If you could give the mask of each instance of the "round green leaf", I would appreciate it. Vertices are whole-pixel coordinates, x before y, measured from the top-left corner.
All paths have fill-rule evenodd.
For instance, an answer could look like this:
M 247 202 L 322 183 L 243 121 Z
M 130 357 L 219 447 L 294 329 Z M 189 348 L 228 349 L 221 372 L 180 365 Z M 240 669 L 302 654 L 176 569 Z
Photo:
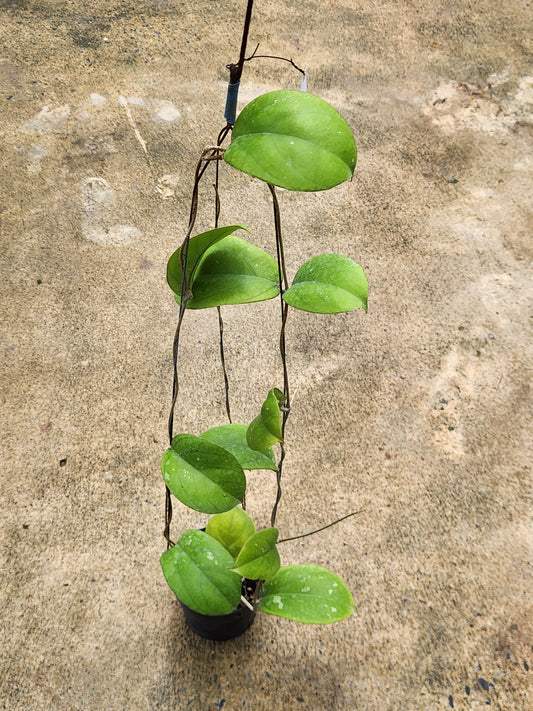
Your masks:
M 340 578 L 326 569 L 312 565 L 295 565 L 281 568 L 274 577 L 265 582 L 259 607 L 263 612 L 304 623 L 325 624 L 340 621 L 351 615 L 355 609 L 351 593 Z
M 218 541 L 202 531 L 191 530 L 185 532 L 174 547 L 162 554 L 160 561 L 166 581 L 179 600 L 193 610 L 206 615 L 222 615 L 232 612 L 240 602 L 242 577 L 230 570 L 234 562 L 233 556 Z
M 283 295 L 283 299 L 290 305 L 301 310 L 317 313 L 326 313 L 330 314 L 350 311 L 359 308 L 367 309 L 368 283 L 366 276 L 362 267 L 348 257 L 336 254 L 326 254 L 314 257 L 305 263 L 298 271 L 291 286 Z
M 246 541 L 255 533 L 255 526 L 251 518 L 243 509 L 236 507 L 224 513 L 213 515 L 209 520 L 206 529 L 206 533 L 218 540 L 235 559 L 237 557 Z
M 261 408 L 261 413 L 249 424 L 246 436 L 247 444 L 251 449 L 261 451 L 274 444 L 282 441 L 282 430 L 280 406 L 284 404 L 285 398 L 283 392 L 274 387 L 269 393 Z
M 255 580 L 259 579 L 266 580 L 270 578 L 279 570 L 280 564 L 280 558 L 276 547 L 279 531 L 275 528 L 267 528 L 254 534 L 246 541 L 235 562 L 233 570 L 244 577 Z
M 231 509 L 241 502 L 245 492 L 246 482 L 244 472 L 235 457 L 221 447 L 206 440 L 192 435 L 182 434 L 173 438 L 171 446 L 163 456 L 161 465 L 163 477 L 168 488 L 180 501 L 191 508 L 204 513 L 220 513 Z
M 233 225 L 229 226 L 219 227 L 194 236 L 189 239 L 188 245 L 184 242 L 180 248 L 174 252 L 168 261 L 167 266 L 167 282 L 175 294 L 179 297 L 181 293 L 182 283 L 182 262 L 187 258 L 186 269 L 186 283 L 190 287 L 201 259 L 208 250 L 211 247 L 219 241 L 239 229 L 249 230 L 243 225 Z
M 201 434 L 200 436 L 222 447 L 232 454 L 239 462 L 242 468 L 246 470 L 269 469 L 267 470 L 277 471 L 277 467 L 274 454 L 270 448 L 266 448 L 262 451 L 255 451 L 248 446 L 246 438 L 247 426 L 243 424 L 235 423 L 234 423 L 213 428 Z
M 229 235 L 206 250 L 199 263 L 190 285 L 192 297 L 187 303 L 187 308 L 198 309 L 225 305 L 257 302 L 273 298 L 279 294 L 279 278 L 277 262 L 267 252 L 244 240 L 233 235 Z
M 356 163 L 357 153 L 352 132 L 343 117 L 327 102 L 306 92 L 292 91 L 275 91 L 260 96 L 247 105 L 238 117 L 233 130 L 231 143 L 224 155 L 224 160 L 237 169 L 267 182 L 290 190 L 305 191 L 316 191 L 328 189 L 351 178 Z

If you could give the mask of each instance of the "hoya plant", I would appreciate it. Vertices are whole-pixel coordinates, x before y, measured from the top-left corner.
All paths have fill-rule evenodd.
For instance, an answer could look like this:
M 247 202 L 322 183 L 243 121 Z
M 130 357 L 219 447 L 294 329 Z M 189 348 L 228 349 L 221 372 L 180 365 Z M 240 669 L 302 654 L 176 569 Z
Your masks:
M 168 261 L 167 279 L 180 310 L 174 348 L 174 388 L 169 423 L 169 446 L 160 463 L 166 488 L 166 550 L 160 559 L 167 584 L 186 607 L 205 616 L 229 615 L 243 604 L 263 612 L 304 623 L 326 624 L 343 620 L 355 610 L 351 592 L 336 573 L 312 564 L 282 566 L 279 548 L 284 540 L 275 524 L 280 498 L 285 446 L 285 429 L 292 405 L 286 357 L 285 329 L 288 318 L 301 311 L 327 315 L 367 308 L 368 283 L 362 267 L 349 257 L 336 254 L 319 254 L 291 270 L 294 275 L 290 284 L 284 256 L 280 211 L 276 188 L 301 192 L 328 190 L 351 178 L 356 164 L 357 152 L 351 129 L 338 111 L 324 100 L 304 91 L 283 90 L 266 93 L 252 100 L 234 120 L 237 82 L 230 80 L 226 110 L 227 125 L 218 138 L 217 145 L 206 149 L 198 162 L 189 226 L 185 239 Z M 251 304 L 277 298 L 281 303 L 281 319 L 278 336 L 282 365 L 282 387 L 271 387 L 256 417 L 250 422 L 233 422 L 226 397 L 228 422 L 197 433 L 174 433 L 174 414 L 179 392 L 179 339 L 186 312 L 202 309 L 218 309 L 221 354 L 224 367 L 222 307 Z M 220 161 L 264 183 L 273 203 L 274 226 L 273 255 L 254 244 L 253 237 L 237 216 L 233 225 L 219 226 L 217 209 L 212 230 L 194 234 L 200 178 L 213 163 L 216 169 L 216 205 L 221 198 L 218 183 Z M 247 480 L 258 470 L 268 470 L 276 478 L 277 490 L 269 524 L 254 522 L 245 509 Z M 174 500 L 208 516 L 203 530 L 187 530 L 174 542 L 170 530 Z M 252 594 L 246 599 L 244 583 L 251 581 Z M 229 379 L 224 366 L 227 397 Z M 223 142 L 229 135 L 232 141 L 225 148 Z

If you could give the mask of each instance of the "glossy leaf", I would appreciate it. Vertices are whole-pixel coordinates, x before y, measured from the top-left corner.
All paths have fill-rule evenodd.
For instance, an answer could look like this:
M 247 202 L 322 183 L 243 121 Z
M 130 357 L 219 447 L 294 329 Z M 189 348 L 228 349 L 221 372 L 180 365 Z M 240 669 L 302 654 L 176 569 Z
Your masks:
M 277 262 L 267 252 L 244 240 L 233 235 L 229 235 L 212 246 L 206 251 L 200 261 L 190 284 L 192 296 L 187 302 L 187 308 L 199 309 L 217 306 L 257 302 L 273 298 L 279 294 L 279 279 Z M 179 304 L 179 293 L 175 297 Z
M 181 293 L 182 283 L 182 260 L 187 260 L 185 274 L 186 272 L 186 282 L 189 287 L 191 286 L 197 269 L 203 256 L 216 243 L 239 229 L 249 230 L 243 225 L 233 225 L 231 226 L 219 227 L 194 236 L 189 239 L 188 248 L 185 242 L 179 249 L 174 252 L 168 261 L 167 266 L 167 281 L 172 290 L 178 297 Z
M 279 569 L 280 565 L 280 558 L 276 547 L 279 531 L 275 528 L 268 528 L 255 533 L 249 538 L 244 545 L 237 558 L 234 565 L 233 570 L 243 576 L 253 580 L 267 580 L 273 576 Z
M 255 533 L 255 526 L 251 518 L 243 509 L 236 507 L 224 513 L 213 515 L 209 520 L 206 529 L 206 533 L 215 538 L 223 545 L 234 558 L 237 557 L 246 541 Z
M 368 283 L 366 276 L 361 266 L 349 258 L 338 254 L 326 254 L 314 257 L 305 263 L 298 271 L 291 286 L 283 295 L 283 299 L 290 305 L 301 310 L 317 313 L 326 313 L 330 314 L 350 311 L 359 308 L 367 309 Z
M 261 408 L 261 413 L 250 424 L 247 431 L 246 438 L 248 445 L 251 449 L 261 451 L 274 444 L 282 441 L 282 432 L 280 407 L 284 404 L 285 399 L 283 393 L 278 389 L 274 387 L 269 393 Z
M 242 577 L 229 569 L 234 565 L 234 559 L 221 543 L 203 531 L 191 530 L 185 532 L 174 547 L 162 554 L 160 561 L 166 581 L 179 600 L 190 608 L 204 615 L 222 615 L 232 612 L 240 602 Z
M 222 447 L 232 454 L 239 462 L 241 466 L 244 470 L 250 470 L 265 469 L 277 471 L 275 457 L 273 452 L 270 448 L 266 448 L 262 451 L 257 451 L 250 448 L 247 443 L 246 435 L 248 429 L 246 425 L 237 423 L 233 423 L 213 428 L 201 434 L 200 436 Z
M 352 614 L 355 609 L 352 595 L 342 580 L 327 569 L 312 565 L 295 565 L 281 568 L 275 576 L 265 582 L 259 607 L 263 612 L 304 623 L 326 624 L 343 620 Z
M 174 437 L 170 448 L 164 453 L 161 466 L 164 480 L 171 492 L 183 503 L 193 509 L 206 513 L 220 513 L 231 509 L 241 502 L 245 492 L 246 482 L 244 473 L 238 461 L 231 454 L 221 447 L 206 440 L 192 435 L 184 434 Z
M 232 141 L 224 155 L 224 160 L 237 169 L 267 182 L 290 190 L 305 191 L 316 191 L 328 189 L 351 178 L 356 163 L 357 151 L 351 130 L 340 114 L 327 102 L 308 93 L 296 91 L 275 91 L 261 95 L 246 106 L 237 119 L 232 134 Z

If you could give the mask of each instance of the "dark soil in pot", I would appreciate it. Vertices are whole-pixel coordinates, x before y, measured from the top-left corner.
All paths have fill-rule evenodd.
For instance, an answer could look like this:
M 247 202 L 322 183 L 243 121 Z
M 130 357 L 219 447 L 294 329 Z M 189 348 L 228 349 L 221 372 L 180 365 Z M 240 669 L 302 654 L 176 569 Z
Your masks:
M 222 641 L 232 639 L 244 633 L 253 622 L 255 617 L 255 609 L 251 609 L 241 601 L 238 607 L 230 613 L 223 615 L 205 615 L 192 610 L 180 601 L 184 612 L 186 622 L 191 630 L 200 636 L 211 640 Z M 241 595 L 252 605 L 257 581 L 243 579 Z

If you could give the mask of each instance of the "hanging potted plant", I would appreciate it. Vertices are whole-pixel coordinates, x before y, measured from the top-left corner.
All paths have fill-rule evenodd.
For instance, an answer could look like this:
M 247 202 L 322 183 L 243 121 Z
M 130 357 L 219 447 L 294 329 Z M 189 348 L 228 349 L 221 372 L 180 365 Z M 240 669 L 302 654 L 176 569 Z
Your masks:
M 258 611 L 304 623 L 326 624 L 346 619 L 354 610 L 354 600 L 345 583 L 332 571 L 310 564 L 282 566 L 278 546 L 289 538 L 280 538 L 276 523 L 285 455 L 285 429 L 291 409 L 291 396 L 286 357 L 285 329 L 289 312 L 342 313 L 367 307 L 368 284 L 363 269 L 349 257 L 336 254 L 316 255 L 298 268 L 290 285 L 284 255 L 281 219 L 276 187 L 302 192 L 327 190 L 353 177 L 357 153 L 352 131 L 339 113 L 324 100 L 303 91 L 273 91 L 260 96 L 247 105 L 235 121 L 236 99 L 252 6 L 249 0 L 239 64 L 232 65 L 226 110 L 227 125 L 220 134 L 216 146 L 205 149 L 197 165 L 188 231 L 183 242 L 168 260 L 167 279 L 180 308 L 174 346 L 174 383 L 169 425 L 169 446 L 160 463 L 166 488 L 166 549 L 160 561 L 167 583 L 183 605 L 188 625 L 198 634 L 213 639 L 228 639 L 243 633 Z M 228 382 L 224 364 L 221 307 L 253 303 L 280 298 L 281 314 L 279 342 L 283 371 L 283 387 L 270 389 L 257 416 L 249 423 L 232 423 L 227 397 L 228 422 L 197 434 L 174 433 L 174 414 L 179 394 L 179 342 L 185 312 L 214 307 L 219 310 L 221 351 L 227 394 Z M 216 196 L 219 200 L 218 167 L 220 161 L 265 182 L 270 192 L 273 206 L 276 257 L 254 245 L 246 227 L 237 220 L 232 225 L 218 226 L 218 210 L 213 230 L 193 235 L 198 201 L 198 186 L 209 165 L 216 165 Z M 277 486 L 269 527 L 259 529 L 244 508 L 247 473 L 267 469 L 275 474 Z M 187 530 L 174 542 L 170 533 L 174 497 L 189 508 L 210 515 L 203 530 Z M 321 530 L 355 514 L 350 514 L 317 530 Z M 231 142 L 226 149 L 222 143 L 231 134 Z

